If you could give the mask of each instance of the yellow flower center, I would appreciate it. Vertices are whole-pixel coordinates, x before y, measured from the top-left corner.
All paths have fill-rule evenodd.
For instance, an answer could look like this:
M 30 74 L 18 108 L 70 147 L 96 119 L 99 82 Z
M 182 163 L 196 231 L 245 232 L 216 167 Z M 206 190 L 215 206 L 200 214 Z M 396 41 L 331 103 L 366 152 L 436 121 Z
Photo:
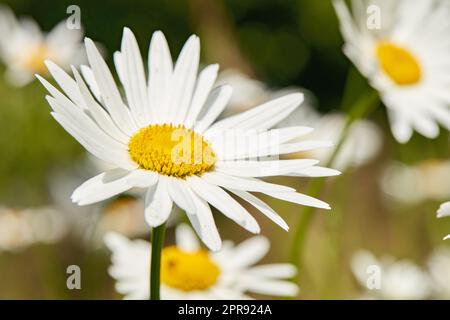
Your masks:
M 209 143 L 200 135 L 182 125 L 176 126 L 169 124 L 160 125 L 156 124 L 141 129 L 130 139 L 128 147 L 131 158 L 138 164 L 140 168 L 158 172 L 165 175 L 181 178 L 193 175 L 199 175 L 212 169 L 216 160 L 216 157 Z
M 220 269 L 210 258 L 207 251 L 201 250 L 194 252 L 186 252 L 179 249 L 175 246 L 170 246 L 162 249 L 161 264 L 161 281 L 167 286 L 181 290 L 186 291 L 206 290 L 215 284 L 220 274 Z
M 23 54 L 25 54 L 23 62 L 24 67 L 32 72 L 42 74 L 47 74 L 47 69 L 44 62 L 47 59 L 53 59 L 53 55 L 51 51 L 47 46 L 43 45 L 38 45 L 27 52 Z
M 412 53 L 405 49 L 388 42 L 380 42 L 375 50 L 380 63 L 380 65 L 384 72 L 398 85 L 412 85 L 417 83 L 421 80 L 422 72 L 418 61 Z

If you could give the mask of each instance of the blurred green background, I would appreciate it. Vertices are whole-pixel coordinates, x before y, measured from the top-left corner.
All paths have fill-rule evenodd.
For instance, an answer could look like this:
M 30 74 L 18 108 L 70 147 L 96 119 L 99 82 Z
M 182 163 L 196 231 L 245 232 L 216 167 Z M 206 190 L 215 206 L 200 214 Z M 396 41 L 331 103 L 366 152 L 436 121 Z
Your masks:
M 221 69 L 234 68 L 275 88 L 294 86 L 307 88 L 315 95 L 320 112 L 339 111 L 350 63 L 341 52 L 342 42 L 336 18 L 330 1 L 305 0 L 259 1 L 235 0 L 191 0 L 81 1 L 13 0 L 0 2 L 10 6 L 17 16 L 31 16 L 47 31 L 67 17 L 66 8 L 73 4 L 80 6 L 82 23 L 87 36 L 103 44 L 109 64 L 113 52 L 119 48 L 123 26 L 129 26 L 135 34 L 145 58 L 152 33 L 161 29 L 167 37 L 172 53 L 175 57 L 190 34 L 197 33 L 201 39 L 203 63 L 219 62 Z M 400 146 L 391 136 L 384 108 L 380 107 L 369 116 L 383 131 L 383 151 L 368 164 L 329 180 L 326 191 L 321 197 L 333 206 L 332 212 L 316 212 L 308 237 L 304 260 L 299 272 L 302 299 L 356 298 L 358 294 L 358 287 L 349 270 L 349 259 L 355 250 L 361 248 L 411 259 L 422 264 L 435 246 L 445 245 L 441 239 L 450 229 L 450 220 L 436 220 L 435 213 L 440 201 L 430 200 L 408 205 L 390 201 L 380 191 L 379 180 L 384 169 L 393 159 L 411 164 L 430 159 L 449 159 L 449 136 L 444 131 L 437 140 L 429 140 L 415 135 L 410 143 Z M 85 152 L 50 116 L 44 89 L 36 81 L 24 88 L 13 88 L 0 77 L 0 206 L 19 208 L 52 205 L 54 200 L 50 195 L 51 178 L 54 172 L 61 172 L 68 177 L 79 171 L 80 162 L 85 161 Z M 109 252 L 102 248 L 94 249 L 83 244 L 78 237 L 71 233 L 58 243 L 32 246 L 18 252 L 0 254 L 0 298 L 120 298 L 113 290 L 113 282 L 106 272 L 109 261 Z M 288 261 L 290 233 L 286 233 L 258 215 L 254 215 L 262 226 L 262 233 L 272 239 L 272 251 L 265 261 Z M 270 199 L 264 199 L 285 218 L 293 230 L 300 219 L 301 207 Z M 82 290 L 68 291 L 65 285 L 65 267 L 70 264 L 80 265 L 82 272 Z M 239 241 L 251 235 L 217 215 L 222 237 Z M 283 181 L 305 191 L 308 180 L 290 178 Z M 358 96 L 359 87 L 350 92 L 349 102 Z M 360 78 L 360 88 L 368 86 L 364 79 Z

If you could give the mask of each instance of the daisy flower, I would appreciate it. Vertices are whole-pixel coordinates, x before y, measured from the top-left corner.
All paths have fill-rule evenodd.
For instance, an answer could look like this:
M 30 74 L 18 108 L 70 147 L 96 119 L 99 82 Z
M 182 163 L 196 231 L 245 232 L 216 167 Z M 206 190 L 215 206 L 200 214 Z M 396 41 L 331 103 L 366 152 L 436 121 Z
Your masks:
M 433 138 L 439 134 L 439 124 L 450 130 L 450 102 L 448 69 L 450 50 L 448 35 L 450 31 L 450 24 L 448 18 L 450 14 L 450 6 L 447 1 L 435 0 L 419 0 L 415 1 L 401 0 L 396 1 L 386 0 L 354 0 L 352 14 L 343 0 L 334 0 L 333 2 L 339 19 L 343 36 L 345 40 L 344 52 L 378 92 L 387 109 L 393 135 L 401 143 L 408 142 L 414 130 L 426 137 Z M 381 24 L 378 28 L 369 20 L 376 17 L 370 17 L 368 13 L 369 5 L 375 5 L 379 10 Z
M 22 18 L 18 20 L 10 9 L 0 5 L 0 58 L 6 66 L 6 78 L 12 85 L 19 86 L 25 85 L 32 81 L 35 73 L 46 74 L 47 70 L 44 63 L 45 59 L 50 59 L 65 67 L 69 67 L 70 63 L 82 62 L 83 53 L 81 41 L 84 32 L 80 29 L 71 30 L 67 28 L 65 20 L 56 25 L 49 33 L 43 33 L 37 23 L 30 18 Z
M 380 151 L 382 146 L 382 137 L 381 130 L 372 122 L 365 120 L 358 120 L 353 123 L 348 132 L 346 139 L 334 160 L 333 166 L 337 169 L 341 171 L 362 166 L 368 163 L 376 157 Z M 296 123 L 309 126 L 314 128 L 313 132 L 301 138 L 308 140 L 326 140 L 337 144 L 347 121 L 346 115 L 339 113 L 320 114 L 312 107 L 304 106 L 300 108 L 287 119 L 283 121 L 285 125 Z M 329 160 L 333 152 L 333 148 L 324 148 L 310 151 L 302 154 L 324 162 Z
M 48 244 L 57 242 L 67 234 L 69 228 L 69 224 L 59 210 L 49 207 L 42 207 L 21 209 L 17 209 L 4 207 L 0 207 L 0 251 L 17 252 L 35 244 L 42 243 Z
M 432 280 L 433 288 L 433 297 L 441 299 L 450 299 L 450 248 L 446 247 L 440 247 L 442 248 L 435 249 L 431 255 L 428 261 L 428 267 L 430 276 Z
M 450 216 L 450 202 L 447 202 L 442 204 L 437 212 L 437 216 L 438 218 Z M 444 238 L 444 240 L 449 239 L 450 239 L 450 234 Z
M 71 200 L 80 205 L 89 205 L 115 196 L 135 187 L 146 188 L 144 213 L 147 223 L 153 227 L 160 226 L 168 219 L 174 204 L 185 211 L 197 233 L 210 249 L 218 250 L 222 244 L 210 209 L 211 205 L 250 232 L 260 233 L 259 225 L 252 215 L 229 194 L 231 193 L 252 205 L 284 229 L 288 229 L 286 222 L 266 204 L 249 192 L 258 192 L 283 200 L 314 207 L 329 209 L 329 204 L 297 192 L 290 187 L 266 182 L 257 178 L 281 175 L 306 176 L 310 177 L 337 175 L 338 171 L 317 166 L 318 161 L 310 159 L 276 160 L 266 157 L 330 146 L 326 141 L 306 141 L 295 143 L 289 142 L 312 129 L 298 126 L 276 129 L 270 129 L 297 108 L 304 98 L 301 94 L 290 94 L 268 102 L 243 113 L 215 122 L 231 95 L 230 87 L 225 85 L 214 88 L 218 65 L 207 66 L 198 74 L 200 46 L 198 37 L 194 35 L 187 40 L 174 66 L 164 35 L 159 31 L 154 33 L 150 44 L 147 77 L 136 39 L 129 29 L 125 27 L 120 52 L 115 53 L 114 62 L 124 93 L 119 90 L 109 69 L 92 41 L 87 38 L 85 44 L 90 67 L 84 67 L 83 76 L 73 67 L 74 79 L 52 62 L 46 62 L 50 72 L 65 94 L 62 93 L 42 77 L 37 76 L 50 93 L 47 99 L 53 110 L 52 116 L 93 155 L 110 164 L 114 168 L 89 179 L 73 192 Z
M 179 300 L 244 299 L 249 299 L 247 292 L 266 295 L 281 296 L 296 296 L 298 292 L 298 287 L 286 279 L 295 275 L 296 269 L 292 264 L 272 264 L 253 266 L 266 255 L 269 249 L 269 242 L 265 237 L 255 236 L 235 246 L 232 242 L 225 241 L 222 250 L 217 252 L 209 252 L 202 249 L 195 235 L 187 225 L 181 224 L 176 229 L 176 244 L 163 248 L 161 260 L 161 298 L 167 300 L 175 299 Z M 148 276 L 149 278 L 151 244 L 143 240 L 130 240 L 123 236 L 115 233 L 110 233 L 105 236 L 106 244 L 112 252 L 112 264 L 109 269 L 109 274 L 116 279 L 116 290 L 123 295 L 125 299 L 147 299 L 149 295 Z
M 408 260 L 401 260 L 397 261 L 388 256 L 379 260 L 370 252 L 361 250 L 355 253 L 351 262 L 351 266 L 353 273 L 360 284 L 366 291 L 362 299 L 404 300 L 417 300 L 429 298 L 431 288 L 430 279 L 427 273 L 414 263 Z M 378 283 L 380 287 L 372 287 L 374 283 Z M 374 277 L 379 277 L 379 279 L 374 279 Z
M 381 177 L 380 182 L 381 187 L 384 193 L 398 201 L 411 205 L 416 205 L 428 200 L 439 201 L 443 201 L 450 197 L 450 161 L 439 159 L 428 159 L 411 165 L 399 162 L 394 162 L 387 167 Z

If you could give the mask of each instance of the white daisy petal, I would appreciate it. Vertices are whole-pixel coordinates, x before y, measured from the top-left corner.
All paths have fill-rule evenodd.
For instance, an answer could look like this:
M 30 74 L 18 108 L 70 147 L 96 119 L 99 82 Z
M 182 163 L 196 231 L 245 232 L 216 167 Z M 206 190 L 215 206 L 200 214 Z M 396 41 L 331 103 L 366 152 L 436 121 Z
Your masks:
M 185 211 L 190 212 L 196 212 L 196 207 L 188 190 L 189 187 L 186 181 L 181 179 L 175 178 L 167 178 L 168 186 L 168 190 L 169 194 L 172 199 L 177 205 L 179 207 Z
M 97 85 L 102 93 L 101 95 L 102 99 L 116 124 L 125 132 L 130 135 L 136 132 L 137 128 L 128 109 L 123 102 L 118 89 L 110 72 L 105 62 L 101 56 L 92 40 L 86 37 L 85 43 L 88 59 L 92 69 Z
M 176 245 L 181 249 L 188 252 L 194 252 L 200 250 L 200 245 L 195 235 L 190 227 L 184 224 L 182 224 L 177 226 L 175 231 L 176 241 Z
M 263 213 L 267 217 L 282 228 L 287 231 L 289 230 L 287 223 L 271 208 L 264 202 L 255 196 L 248 192 L 239 190 L 230 189 L 228 190 L 249 203 Z
M 125 81 L 124 66 L 123 56 L 122 53 L 120 51 L 116 51 L 113 55 L 114 66 L 116 70 L 118 77 L 121 83 L 124 84 L 126 80 Z M 92 73 L 92 76 L 89 77 L 95 80 Z M 91 73 L 93 72 L 90 69 Z
M 195 213 L 187 212 L 187 215 L 192 225 L 199 236 L 208 248 L 213 251 L 217 251 L 221 248 L 222 242 L 218 231 L 210 208 L 207 202 L 197 196 L 194 192 L 189 189 L 189 191 L 194 202 L 196 207 Z
M 146 111 L 149 110 L 148 102 L 146 81 L 142 59 L 136 39 L 134 35 L 129 28 L 124 28 L 122 42 L 122 46 L 121 50 L 123 67 L 124 87 L 129 105 L 130 108 L 134 116 L 135 121 L 144 127 L 150 120 Z
M 286 186 L 269 183 L 256 179 L 242 178 L 228 175 L 217 172 L 208 172 L 202 175 L 202 179 L 211 184 L 217 185 L 226 188 L 256 192 L 291 192 L 295 191 L 294 189 Z
M 91 68 L 85 65 L 81 65 L 80 68 L 81 73 L 84 79 L 95 98 L 100 102 L 102 101 L 101 94 L 100 90 L 96 81 L 93 73 Z M 120 74 L 118 71 L 119 77 L 120 79 Z
M 437 212 L 437 217 L 439 218 L 443 217 L 450 216 L 450 202 L 447 202 L 442 204 Z
M 87 141 L 92 145 L 97 145 L 100 150 L 107 149 L 105 156 L 109 154 L 115 154 L 123 163 L 123 161 L 127 162 L 128 160 L 123 151 L 126 151 L 126 146 L 118 141 L 114 140 L 101 129 L 81 110 L 42 77 L 37 76 L 41 82 L 54 97 L 46 97 L 50 105 L 57 115 L 56 116 L 58 122 L 64 122 L 66 126 L 70 124 L 76 132 L 78 129 L 83 137 L 83 140 Z M 114 164 L 114 157 L 110 157 L 107 161 Z M 92 138 L 94 137 L 101 141 L 96 141 Z M 104 156 L 99 158 L 104 159 Z
M 193 35 L 188 40 L 184 46 L 177 60 L 174 70 L 172 78 L 173 93 L 171 95 L 171 102 L 169 111 L 170 119 L 173 124 L 178 124 L 183 123 L 188 112 L 196 79 L 198 69 L 200 49 L 200 44 L 198 36 Z
M 262 236 L 257 236 L 244 241 L 235 247 L 233 251 L 233 255 L 229 257 L 229 259 L 227 263 L 235 268 L 240 268 L 247 267 L 256 263 L 260 261 L 268 252 L 270 247 L 270 243 L 268 239 Z
M 225 215 L 252 233 L 259 233 L 260 229 L 258 224 L 254 218 L 236 201 L 222 189 L 216 186 L 203 181 L 205 179 L 192 176 L 187 179 L 187 181 L 195 193 L 212 205 Z
M 287 263 L 283 264 L 269 264 L 265 265 L 253 266 L 252 268 L 248 269 L 247 273 L 255 276 L 276 279 L 274 278 L 283 279 L 288 279 L 293 277 L 296 275 L 297 271 L 295 266 Z
M 54 63 L 52 61 L 46 60 L 45 63 L 51 74 L 55 80 L 61 88 L 73 102 L 75 105 L 82 106 L 85 104 L 77 83 L 64 71 L 58 66 Z
M 194 124 L 197 118 L 205 104 L 210 93 L 212 89 L 217 76 L 219 66 L 216 64 L 210 65 L 204 68 L 199 74 L 195 90 L 192 97 L 192 101 L 187 115 L 184 124 L 187 128 L 191 128 Z
M 164 121 L 167 119 L 168 109 L 168 100 L 171 90 L 171 78 L 173 66 L 172 60 L 166 39 L 161 31 L 158 31 L 153 34 L 150 44 L 148 62 L 149 68 L 148 93 L 151 109 L 151 114 L 155 119 L 155 121 Z
M 298 295 L 299 290 L 297 286 L 290 281 L 270 280 L 263 280 L 256 278 L 251 278 L 247 280 L 242 280 L 241 286 L 246 288 L 249 292 L 266 295 L 281 296 L 294 296 Z
M 104 147 L 106 146 L 98 141 L 102 141 L 102 136 L 88 135 L 88 132 L 84 131 L 75 125 L 65 116 L 56 112 L 52 112 L 51 114 L 59 124 L 81 144 L 89 152 L 96 157 L 110 164 L 114 164 L 121 168 L 131 170 L 137 167 L 129 158 L 126 153 L 118 149 Z M 49 103 L 56 105 L 51 99 L 48 99 Z
M 132 173 L 134 172 L 121 169 L 114 169 L 100 174 L 88 180 L 76 189 L 71 196 L 72 201 L 80 205 L 86 205 L 98 202 L 115 196 L 133 187 L 133 185 L 128 184 L 127 180 Z
M 157 227 L 166 222 L 170 214 L 172 209 L 173 203 L 169 195 L 168 188 L 167 184 L 168 184 L 167 178 L 161 175 L 158 182 L 154 188 L 149 188 L 146 195 L 145 204 L 145 208 L 144 212 L 147 223 L 152 227 Z
M 324 209 L 331 210 L 330 206 L 326 203 L 322 201 L 312 197 L 296 192 L 263 192 L 266 194 L 272 197 L 286 201 L 296 203 L 302 205 L 314 207 L 322 209 Z
M 84 102 L 91 116 L 104 131 L 113 138 L 122 143 L 126 145 L 129 141 L 129 137 L 120 130 L 113 122 L 110 116 L 95 100 L 90 93 L 84 81 L 79 73 L 76 69 L 72 67 L 75 79 L 82 95 Z
M 341 174 L 341 172 L 337 170 L 329 168 L 317 166 L 314 166 L 306 168 L 298 170 L 287 175 L 292 176 L 313 177 L 325 177 L 336 176 Z
M 313 166 L 319 162 L 318 160 L 306 159 L 294 159 L 290 160 L 278 160 L 256 161 L 251 160 L 249 161 L 224 161 L 215 163 L 216 171 L 225 175 L 229 175 L 243 177 L 264 177 L 280 175 L 281 176 L 289 174 L 289 173 L 304 170 Z
M 298 107 L 303 100 L 303 94 L 297 93 L 293 93 L 273 100 L 247 111 L 237 115 L 229 117 L 218 122 L 211 126 L 205 133 L 205 137 L 208 139 L 215 134 L 231 129 L 239 129 L 243 130 L 248 129 L 267 129 L 279 122 L 296 108 Z
M 205 104 L 206 113 L 200 121 L 196 124 L 195 129 L 196 132 L 203 133 L 217 118 L 222 112 L 225 108 L 231 96 L 232 92 L 232 86 L 225 85 L 217 88 L 213 91 L 208 99 Z
M 148 188 L 154 185 L 158 182 L 159 176 L 157 173 L 151 171 L 139 169 L 133 172 L 133 174 L 128 177 L 127 182 L 131 185 L 135 187 L 142 188 Z

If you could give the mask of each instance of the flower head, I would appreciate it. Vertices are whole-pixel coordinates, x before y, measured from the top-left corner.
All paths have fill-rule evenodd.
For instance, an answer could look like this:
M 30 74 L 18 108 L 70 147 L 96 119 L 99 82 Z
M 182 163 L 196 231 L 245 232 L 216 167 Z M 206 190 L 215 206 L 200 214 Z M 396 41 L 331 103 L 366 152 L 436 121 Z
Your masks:
M 409 140 L 414 130 L 429 138 L 435 138 L 439 133 L 439 123 L 450 130 L 450 97 L 448 90 L 450 83 L 447 66 L 449 62 L 450 50 L 448 44 L 450 4 L 446 1 L 438 0 L 420 0 L 412 2 L 407 0 L 392 1 L 388 0 L 352 0 L 353 10 L 351 15 L 343 0 L 334 0 L 335 8 L 340 21 L 342 34 L 345 40 L 344 52 L 364 76 L 368 78 L 372 86 L 379 91 L 382 100 L 387 108 L 393 134 L 398 141 L 403 143 Z M 378 13 L 378 25 L 368 22 L 368 6 L 377 8 L 374 14 Z
M 66 20 L 62 21 L 57 25 L 47 34 L 43 33 L 35 21 L 30 18 L 22 18 L 18 21 L 10 9 L 4 6 L 0 6 L 0 58 L 6 66 L 6 78 L 12 84 L 18 86 L 22 86 L 27 84 L 34 79 L 34 73 L 47 74 L 47 69 L 44 62 L 48 58 L 66 68 L 70 67 L 70 63 L 74 64 L 82 61 L 82 48 L 81 41 L 83 34 L 82 29 L 69 29 L 66 25 Z
M 359 251 L 354 254 L 351 264 L 352 270 L 361 287 L 367 288 L 366 297 L 389 300 L 410 300 L 425 299 L 430 295 L 431 285 L 429 276 L 426 272 L 409 260 L 401 260 L 397 261 L 390 257 L 385 257 L 381 260 L 377 260 L 371 252 L 365 251 Z M 379 277 L 379 279 L 374 279 L 374 277 Z
M 286 280 L 295 275 L 295 267 L 289 264 L 273 264 L 257 266 L 252 266 L 265 256 L 269 249 L 269 243 L 266 238 L 259 236 L 251 238 L 236 246 L 229 242 L 225 242 L 224 248 L 217 252 L 208 252 L 200 246 L 195 235 L 187 225 L 179 225 L 176 230 L 176 244 L 163 248 L 161 260 L 161 299 L 247 299 L 251 297 L 245 294 L 249 292 L 260 294 L 279 296 L 295 296 L 298 292 L 297 286 Z M 142 240 L 130 240 L 121 235 L 114 233 L 106 234 L 105 241 L 112 252 L 112 264 L 109 270 L 110 275 L 116 279 L 116 289 L 128 299 L 145 299 L 149 297 L 148 279 L 149 273 L 151 244 Z
M 184 46 L 174 66 L 163 32 L 155 32 L 150 43 L 148 82 L 136 39 L 131 31 L 125 27 L 120 51 L 114 55 L 115 66 L 125 94 L 121 94 L 105 62 L 91 40 L 85 40 L 90 67 L 82 67 L 83 76 L 73 67 L 74 79 L 51 61 L 46 62 L 50 72 L 65 94 L 62 93 L 42 77 L 37 76 L 52 96 L 47 96 L 54 118 L 92 154 L 112 165 L 112 169 L 91 178 L 74 191 L 71 199 L 80 205 L 92 204 L 115 196 L 135 187 L 146 188 L 145 211 L 146 222 L 153 227 L 161 225 L 168 219 L 174 203 L 186 212 L 198 234 L 210 249 L 220 249 L 221 241 L 210 209 L 211 205 L 249 231 L 255 233 L 260 231 L 258 223 L 248 211 L 228 193 L 230 192 L 252 205 L 284 229 L 288 228 L 284 220 L 262 201 L 248 192 L 260 192 L 276 198 L 304 205 L 327 209 L 329 204 L 296 192 L 290 187 L 262 181 L 257 178 L 280 175 L 288 175 L 314 177 L 336 175 L 337 171 L 317 166 L 318 161 L 311 159 L 273 160 L 280 155 L 329 146 L 327 141 L 310 141 L 292 142 L 312 129 L 298 126 L 276 129 L 270 129 L 296 109 L 303 99 L 302 93 L 290 94 L 268 102 L 246 112 L 215 122 L 231 97 L 231 88 L 225 85 L 214 88 L 218 65 L 207 66 L 198 74 L 200 42 L 197 36 L 191 36 Z

